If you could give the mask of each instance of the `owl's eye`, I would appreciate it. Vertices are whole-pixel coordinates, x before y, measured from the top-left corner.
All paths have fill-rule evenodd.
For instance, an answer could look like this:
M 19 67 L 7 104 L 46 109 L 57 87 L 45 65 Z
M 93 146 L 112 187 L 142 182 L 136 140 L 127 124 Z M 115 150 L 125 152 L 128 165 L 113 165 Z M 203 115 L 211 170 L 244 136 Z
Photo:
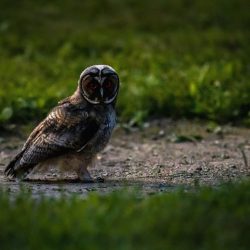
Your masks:
M 96 82 L 92 81 L 90 82 L 88 82 L 87 87 L 89 89 L 93 91 L 97 89 L 98 88 L 98 84 Z
M 104 83 L 104 87 L 107 89 L 110 89 L 110 91 L 113 87 L 113 83 L 111 81 L 107 81 Z

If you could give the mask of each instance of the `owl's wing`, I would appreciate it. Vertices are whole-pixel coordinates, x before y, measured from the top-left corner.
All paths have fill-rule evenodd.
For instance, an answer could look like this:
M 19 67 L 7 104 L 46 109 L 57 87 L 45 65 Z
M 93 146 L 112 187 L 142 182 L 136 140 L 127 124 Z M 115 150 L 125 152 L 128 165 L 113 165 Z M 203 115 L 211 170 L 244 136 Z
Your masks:
M 46 119 L 41 122 L 33 131 L 24 145 L 22 150 L 8 165 L 5 170 L 5 175 L 15 177 L 20 176 L 32 169 L 38 163 L 52 157 L 64 154 L 65 152 L 76 151 L 84 147 L 96 133 L 99 127 L 97 120 L 93 119 L 85 109 L 77 109 L 74 107 L 67 104 L 65 105 L 60 105 L 53 109 Z

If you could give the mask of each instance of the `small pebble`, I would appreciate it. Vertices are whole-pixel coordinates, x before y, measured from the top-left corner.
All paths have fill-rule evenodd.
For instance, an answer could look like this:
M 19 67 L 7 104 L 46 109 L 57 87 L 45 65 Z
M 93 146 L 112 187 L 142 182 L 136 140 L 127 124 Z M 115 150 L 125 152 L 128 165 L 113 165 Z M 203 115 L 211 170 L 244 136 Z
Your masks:
M 165 131 L 164 130 L 160 130 L 158 134 L 161 138 L 162 137 L 165 135 Z

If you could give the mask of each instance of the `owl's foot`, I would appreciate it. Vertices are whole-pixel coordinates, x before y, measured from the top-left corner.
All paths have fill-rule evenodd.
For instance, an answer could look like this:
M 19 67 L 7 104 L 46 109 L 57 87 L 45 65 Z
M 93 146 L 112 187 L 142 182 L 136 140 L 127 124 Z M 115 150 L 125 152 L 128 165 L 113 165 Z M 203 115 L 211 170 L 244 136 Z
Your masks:
M 92 183 L 96 181 L 91 177 L 91 176 L 87 169 L 85 168 L 81 168 L 78 173 L 78 176 L 81 181 L 85 183 Z
M 85 183 L 104 183 L 105 182 L 104 178 L 100 177 L 95 178 L 89 177 L 91 178 L 87 177 L 88 178 L 85 177 L 81 178 L 83 177 L 79 177 L 80 180 Z
M 78 172 L 78 176 L 81 181 L 85 183 L 103 183 L 105 181 L 104 178 L 100 177 L 94 178 L 92 178 L 88 170 L 86 169 L 88 168 L 80 168 Z
M 105 180 L 105 179 L 101 177 L 97 177 L 95 180 L 95 182 L 99 183 L 103 183 Z

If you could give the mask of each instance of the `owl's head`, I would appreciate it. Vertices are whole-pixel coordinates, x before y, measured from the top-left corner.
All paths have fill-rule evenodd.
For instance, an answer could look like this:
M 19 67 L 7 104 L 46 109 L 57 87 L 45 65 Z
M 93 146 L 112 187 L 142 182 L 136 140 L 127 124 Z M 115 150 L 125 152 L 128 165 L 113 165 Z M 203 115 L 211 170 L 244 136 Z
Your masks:
M 81 94 L 85 100 L 92 104 L 109 104 L 115 101 L 119 90 L 119 78 L 115 70 L 111 67 L 107 65 L 94 65 L 87 68 L 81 73 L 79 81 L 79 87 Z

